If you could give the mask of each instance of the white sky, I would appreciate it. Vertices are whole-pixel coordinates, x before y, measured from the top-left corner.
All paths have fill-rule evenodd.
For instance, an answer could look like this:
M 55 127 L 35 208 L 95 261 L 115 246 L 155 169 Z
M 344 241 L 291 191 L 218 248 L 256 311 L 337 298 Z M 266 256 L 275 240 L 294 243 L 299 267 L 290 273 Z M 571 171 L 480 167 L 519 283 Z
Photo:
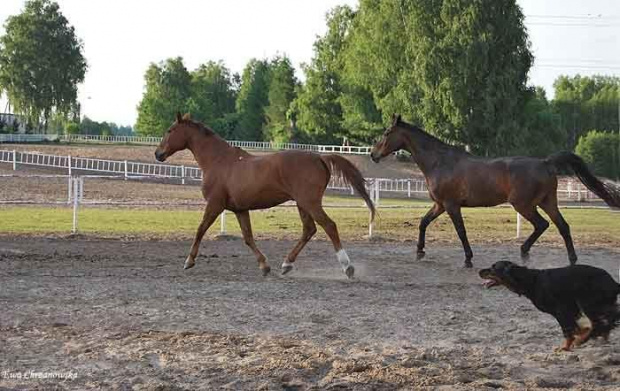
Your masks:
M 338 4 L 357 5 L 357 0 L 180 0 L 173 1 L 126 0 L 57 0 L 62 13 L 67 17 L 84 43 L 85 53 L 89 66 L 84 84 L 80 88 L 79 100 L 82 104 L 82 114 L 98 121 L 115 122 L 120 125 L 134 124 L 137 114 L 136 107 L 143 93 L 143 76 L 149 64 L 171 57 L 182 56 L 187 67 L 191 70 L 201 63 L 211 60 L 221 60 L 234 72 L 240 72 L 251 58 L 270 57 L 278 53 L 286 53 L 298 68 L 298 77 L 302 77 L 299 64 L 310 61 L 316 36 L 325 33 L 325 13 Z M 527 16 L 526 20 L 536 61 L 530 75 L 530 83 L 543 86 L 551 97 L 553 80 L 560 74 L 601 74 L 620 75 L 620 0 L 518 0 Z M 2 25 L 8 16 L 19 13 L 24 6 L 25 0 L 1 0 L 0 21 Z M 555 18 L 559 16 L 585 17 L 591 15 L 590 19 Z M 5 101 L 0 101 L 0 111 L 4 110 Z

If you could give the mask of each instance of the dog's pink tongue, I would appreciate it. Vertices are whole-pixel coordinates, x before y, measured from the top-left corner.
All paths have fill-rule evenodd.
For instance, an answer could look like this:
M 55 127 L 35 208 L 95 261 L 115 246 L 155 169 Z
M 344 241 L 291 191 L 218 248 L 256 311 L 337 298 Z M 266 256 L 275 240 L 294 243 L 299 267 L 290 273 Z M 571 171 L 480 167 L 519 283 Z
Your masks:
M 484 288 L 489 288 L 495 285 L 495 281 L 491 279 L 486 279 L 488 280 L 484 280 L 483 285 L 486 287 Z

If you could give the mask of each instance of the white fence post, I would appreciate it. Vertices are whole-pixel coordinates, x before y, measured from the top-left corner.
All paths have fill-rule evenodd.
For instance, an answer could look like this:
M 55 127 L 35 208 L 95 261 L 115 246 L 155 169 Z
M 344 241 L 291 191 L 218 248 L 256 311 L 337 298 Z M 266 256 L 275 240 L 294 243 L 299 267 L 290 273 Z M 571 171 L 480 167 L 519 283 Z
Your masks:
M 185 170 L 186 172 L 184 164 L 183 166 L 182 164 L 181 169 L 181 173 L 182 183 L 184 186 L 186 182 L 185 179 L 186 175 Z
M 518 212 L 517 214 L 517 220 L 516 233 L 516 237 L 517 239 L 521 237 L 521 233 L 522 219 L 521 215 Z
M 128 162 L 126 159 L 124 162 L 124 175 L 126 181 L 128 177 Z
M 373 234 L 374 222 L 372 219 L 372 212 L 369 212 L 369 223 L 368 238 L 371 239 Z
M 71 176 L 69 176 L 68 181 L 68 191 L 67 204 L 70 204 L 72 200 L 72 195 L 73 181 Z
M 67 158 L 68 170 L 68 174 L 71 178 L 72 172 L 72 160 L 71 155 L 68 155 Z
M 226 229 L 225 224 L 226 226 L 225 220 L 226 212 L 225 210 L 221 213 L 220 218 L 220 235 L 225 235 L 226 233 Z
M 78 230 L 78 209 L 79 199 L 78 195 L 79 191 L 79 182 L 78 178 L 72 178 L 73 186 L 73 215 L 72 234 L 76 234 Z
M 15 171 L 17 168 L 17 157 L 16 152 L 17 154 L 16 150 L 13 150 L 13 170 Z

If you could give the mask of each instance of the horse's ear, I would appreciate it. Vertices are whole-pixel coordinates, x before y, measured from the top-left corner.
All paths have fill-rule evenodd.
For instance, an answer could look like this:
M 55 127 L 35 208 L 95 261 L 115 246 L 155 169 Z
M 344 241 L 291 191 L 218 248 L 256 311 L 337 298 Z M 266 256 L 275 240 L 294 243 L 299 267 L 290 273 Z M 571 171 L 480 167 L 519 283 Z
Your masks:
M 394 113 L 392 117 L 392 123 L 393 125 L 397 125 L 400 121 L 401 123 L 401 115 L 399 114 Z
M 191 120 L 191 116 L 190 113 L 186 113 L 183 117 L 182 119 L 186 121 L 187 121 Z
M 176 115 L 176 122 L 179 123 L 181 122 L 183 118 L 182 117 L 181 113 L 178 111 Z

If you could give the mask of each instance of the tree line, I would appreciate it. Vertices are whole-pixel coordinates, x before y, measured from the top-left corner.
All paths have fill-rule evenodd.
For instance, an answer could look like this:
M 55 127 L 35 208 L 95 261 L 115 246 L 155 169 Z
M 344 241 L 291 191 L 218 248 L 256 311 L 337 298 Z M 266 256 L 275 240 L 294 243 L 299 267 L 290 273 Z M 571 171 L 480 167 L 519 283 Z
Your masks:
M 291 60 L 286 55 L 250 60 L 240 74 L 231 72 L 223 61 L 209 61 L 189 71 L 179 57 L 150 65 L 144 76 L 146 89 L 139 104 L 135 130 L 142 135 L 161 135 L 169 126 L 177 111 L 188 112 L 228 139 L 288 142 L 371 144 L 382 132 L 392 113 L 400 113 L 408 121 L 418 124 L 448 143 L 460 145 L 481 156 L 520 155 L 542 156 L 561 149 L 578 150 L 605 175 L 620 177 L 620 152 L 617 147 L 619 78 L 608 76 L 561 76 L 554 83 L 554 98 L 550 101 L 542 88 L 529 85 L 527 79 L 533 60 L 523 14 L 515 0 L 422 0 L 413 2 L 360 0 L 356 9 L 345 6 L 334 7 L 326 16 L 327 32 L 315 40 L 312 60 L 302 66 L 303 77 L 297 76 Z M 87 65 L 82 55 L 83 45 L 54 2 L 47 0 L 28 0 L 22 14 L 8 18 L 5 36 L 0 37 L 0 93 L 7 95 L 15 112 L 26 115 L 37 130 L 64 127 L 67 132 L 118 132 L 119 126 L 81 119 L 75 86 L 83 80 Z

